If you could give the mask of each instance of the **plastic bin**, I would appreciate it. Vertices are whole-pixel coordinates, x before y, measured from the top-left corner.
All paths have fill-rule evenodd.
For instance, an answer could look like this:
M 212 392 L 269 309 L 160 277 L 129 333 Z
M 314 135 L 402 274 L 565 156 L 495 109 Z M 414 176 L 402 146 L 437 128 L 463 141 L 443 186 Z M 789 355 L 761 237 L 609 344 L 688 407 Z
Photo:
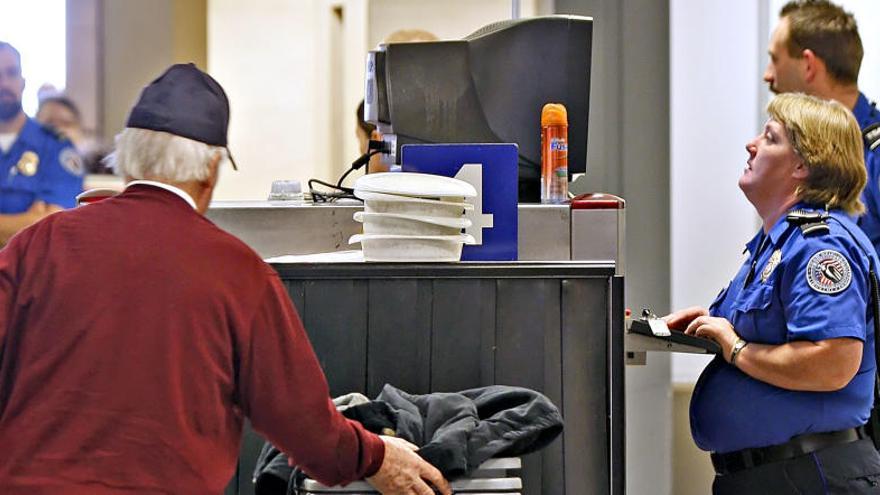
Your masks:
M 512 476 L 510 471 L 521 469 L 521 458 L 500 458 L 489 460 L 480 465 L 469 477 L 456 480 L 451 482 L 453 492 L 457 494 L 480 495 L 520 495 L 522 488 L 521 478 Z M 312 479 L 305 479 L 298 488 L 300 494 L 334 494 L 357 495 L 374 495 L 378 493 L 365 481 L 354 482 L 344 487 L 328 487 Z

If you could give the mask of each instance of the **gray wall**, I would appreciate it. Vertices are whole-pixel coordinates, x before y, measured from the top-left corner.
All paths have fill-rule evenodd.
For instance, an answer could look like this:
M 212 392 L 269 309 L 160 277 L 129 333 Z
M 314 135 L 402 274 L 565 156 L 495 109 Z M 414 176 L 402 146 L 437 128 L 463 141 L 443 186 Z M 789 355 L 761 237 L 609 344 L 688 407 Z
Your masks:
M 618 194 L 627 199 L 627 260 L 626 305 L 635 310 L 648 305 L 658 313 L 668 311 L 670 270 L 669 133 L 669 2 L 652 0 L 555 0 L 555 12 L 593 16 L 594 22 L 591 105 L 587 175 L 575 188 L 579 191 L 600 191 Z M 648 356 L 648 366 L 627 368 L 627 492 L 663 494 L 671 492 L 671 420 L 672 410 L 669 355 L 655 353 Z

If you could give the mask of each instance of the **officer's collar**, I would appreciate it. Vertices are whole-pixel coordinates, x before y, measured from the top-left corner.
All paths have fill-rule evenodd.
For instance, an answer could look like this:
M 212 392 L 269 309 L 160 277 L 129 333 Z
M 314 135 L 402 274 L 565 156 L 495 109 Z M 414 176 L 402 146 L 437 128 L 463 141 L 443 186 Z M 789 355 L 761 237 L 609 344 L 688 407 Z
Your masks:
M 755 235 L 750 241 L 746 243 L 746 252 L 751 253 L 755 253 L 758 247 L 760 242 L 763 240 L 764 236 L 763 230 L 759 229 L 759 230 Z
M 785 233 L 789 226 L 789 223 L 786 217 L 787 213 L 791 211 L 790 209 L 778 219 L 768 232 L 768 236 L 772 244 L 776 245 L 778 242 L 781 236 Z M 800 207 L 804 205 L 797 205 L 792 209 Z
M 872 113 L 876 111 L 864 94 L 860 92 L 855 106 L 853 109 L 853 113 L 860 126 L 863 127 L 872 122 Z

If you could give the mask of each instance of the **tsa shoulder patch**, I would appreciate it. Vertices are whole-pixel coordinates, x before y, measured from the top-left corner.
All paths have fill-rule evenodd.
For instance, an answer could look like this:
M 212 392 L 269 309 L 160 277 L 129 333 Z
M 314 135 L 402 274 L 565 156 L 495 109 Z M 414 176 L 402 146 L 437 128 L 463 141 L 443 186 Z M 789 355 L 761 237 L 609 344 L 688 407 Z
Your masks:
M 824 294 L 834 294 L 842 292 L 850 285 L 852 278 L 852 270 L 848 261 L 842 254 L 833 250 L 822 250 L 812 256 L 809 261 L 806 270 L 806 278 L 810 287 L 817 292 Z
M 63 168 L 70 173 L 76 176 L 82 176 L 84 172 L 84 166 L 82 158 L 74 148 L 70 147 L 66 147 L 60 151 L 58 159 Z

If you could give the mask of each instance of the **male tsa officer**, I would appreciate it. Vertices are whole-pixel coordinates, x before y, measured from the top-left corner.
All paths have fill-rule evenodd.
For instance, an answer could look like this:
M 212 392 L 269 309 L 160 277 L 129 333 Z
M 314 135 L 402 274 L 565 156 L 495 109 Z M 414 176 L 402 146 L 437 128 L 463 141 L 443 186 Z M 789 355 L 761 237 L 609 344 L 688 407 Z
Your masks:
M 0 245 L 4 245 L 18 231 L 54 212 L 74 206 L 75 196 L 82 190 L 83 178 L 82 160 L 70 142 L 61 138 L 53 131 L 42 126 L 24 114 L 21 99 L 25 83 L 21 71 L 21 60 L 19 52 L 10 44 L 0 41 Z
M 858 220 L 859 225 L 868 236 L 876 250 L 880 253 L 880 111 L 860 90 L 857 83 L 864 52 L 855 17 L 840 6 L 826 0 L 791 0 L 782 7 L 778 23 L 770 41 L 769 50 L 770 59 L 763 78 L 773 93 L 800 92 L 826 99 L 836 100 L 852 111 L 862 131 L 865 143 L 865 163 L 868 175 L 868 181 L 861 198 L 867 210 Z

